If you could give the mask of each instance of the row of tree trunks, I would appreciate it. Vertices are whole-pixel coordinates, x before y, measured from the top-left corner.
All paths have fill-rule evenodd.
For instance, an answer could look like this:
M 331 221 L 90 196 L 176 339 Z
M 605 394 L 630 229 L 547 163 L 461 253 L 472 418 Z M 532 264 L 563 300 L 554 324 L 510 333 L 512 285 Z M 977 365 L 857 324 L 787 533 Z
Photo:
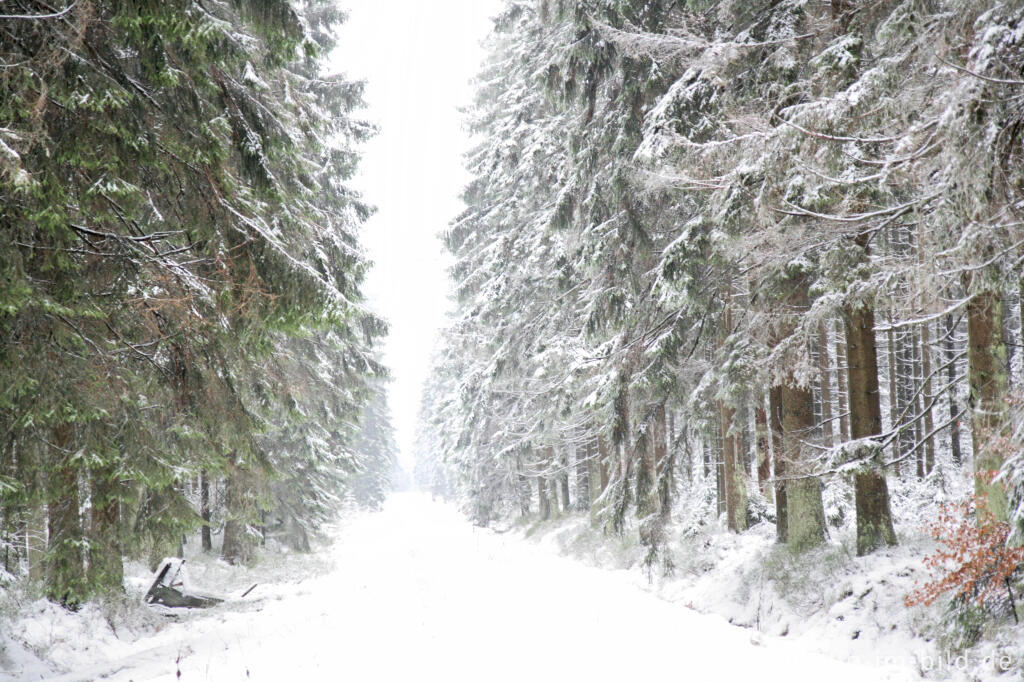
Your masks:
M 882 434 L 877 348 L 873 311 L 868 304 L 844 310 L 844 336 L 835 346 L 848 367 L 835 373 L 839 391 L 833 396 L 829 333 L 822 324 L 817 339 L 820 374 L 820 421 L 815 417 L 815 393 L 789 375 L 769 391 L 767 411 L 760 403 L 754 407 L 758 486 L 765 491 L 773 467 L 779 541 L 801 550 L 824 542 L 825 528 L 820 482 L 814 475 L 814 434 L 820 426 L 821 445 L 829 447 L 837 437 L 863 440 Z M 1003 337 L 1002 302 L 997 292 L 977 293 L 967 306 L 969 349 L 969 380 L 973 410 L 972 431 L 979 494 L 986 495 L 996 518 L 1006 518 L 1006 495 L 1001 486 L 990 484 L 989 475 L 1003 463 L 999 453 L 984 444 L 1003 423 L 1009 371 Z M 917 447 L 918 476 L 925 476 L 934 466 L 932 329 L 924 323 L 915 330 L 898 335 L 889 330 L 890 386 L 893 425 L 913 418 L 920 422 L 909 447 Z M 719 404 L 719 493 L 728 528 L 737 532 L 746 529 L 748 470 L 742 425 L 737 423 L 737 409 L 723 402 Z M 637 450 L 639 474 L 645 478 L 643 510 L 667 520 L 670 509 L 671 473 L 669 441 L 674 435 L 664 404 L 658 404 L 649 413 L 645 443 Z M 854 479 L 857 517 L 857 551 L 860 556 L 896 543 L 884 470 L 873 468 L 877 463 L 868 461 Z M 612 458 L 603 436 L 581 447 L 576 460 L 578 502 L 598 517 L 599 499 L 608 486 Z M 547 481 L 537 478 L 541 518 L 549 518 L 560 501 L 563 510 L 570 509 L 569 471 L 563 467 L 549 493 Z M 942 343 L 948 384 L 956 379 L 954 347 L 955 320 L 947 315 Z M 798 283 L 786 304 L 800 311 L 808 308 L 806 286 Z M 962 458 L 956 423 L 950 426 L 950 440 L 954 461 Z M 951 420 L 958 412 L 956 397 L 951 391 L 947 401 Z M 705 475 L 710 474 L 710 462 L 705 456 Z M 619 469 L 629 464 L 616 458 Z M 838 416 L 831 411 L 836 400 Z M 897 457 L 909 451 L 901 448 Z
M 836 390 L 833 394 L 830 334 L 824 324 L 819 329 L 817 338 L 820 379 L 820 420 L 815 417 L 815 393 L 790 374 L 769 389 L 767 410 L 759 401 L 754 408 L 758 486 L 765 492 L 773 472 L 779 541 L 801 550 L 816 545 L 825 539 L 825 525 L 820 482 L 814 474 L 814 434 L 819 433 L 822 447 L 830 447 L 838 437 L 847 440 L 869 439 L 882 433 L 877 344 L 873 308 L 867 304 L 847 306 L 843 314 L 843 335 L 836 343 L 837 358 L 846 360 L 846 368 L 836 368 Z M 1001 486 L 991 484 L 990 475 L 1003 463 L 998 451 L 985 445 L 1005 421 L 1005 399 L 1010 373 L 1003 336 L 1003 304 L 997 292 L 983 292 L 974 296 L 967 307 L 969 347 L 968 360 L 977 489 L 998 519 L 1006 516 L 1006 494 Z M 932 327 L 927 323 L 900 334 L 888 333 L 891 418 L 895 429 L 902 422 L 913 435 L 896 454 L 897 459 L 916 447 L 917 475 L 926 476 L 935 466 Z M 737 409 L 723 402 L 718 404 L 719 448 L 708 448 L 705 440 L 704 475 L 709 476 L 715 460 L 720 504 L 730 530 L 738 532 L 747 528 L 746 487 L 750 475 L 741 423 L 737 423 Z M 857 519 L 857 554 L 862 555 L 896 544 L 885 472 L 876 461 L 868 461 L 854 479 Z M 670 439 L 675 436 L 662 403 L 649 414 L 649 441 L 638 450 L 640 474 L 647 478 L 645 510 L 667 519 L 670 508 Z M 599 508 L 596 503 L 609 484 L 609 446 L 600 438 L 593 440 L 593 456 L 586 450 L 580 461 L 587 463 L 577 487 L 585 492 L 595 519 Z M 955 384 L 955 319 L 946 315 L 941 343 L 947 384 Z M 807 288 L 798 282 L 786 304 L 798 310 L 808 309 Z M 963 458 L 956 423 L 949 425 L 951 452 L 956 463 Z M 954 390 L 946 389 L 950 420 L 959 410 Z M 568 477 L 561 478 L 563 507 L 568 503 Z M 616 458 L 620 469 L 629 464 Z

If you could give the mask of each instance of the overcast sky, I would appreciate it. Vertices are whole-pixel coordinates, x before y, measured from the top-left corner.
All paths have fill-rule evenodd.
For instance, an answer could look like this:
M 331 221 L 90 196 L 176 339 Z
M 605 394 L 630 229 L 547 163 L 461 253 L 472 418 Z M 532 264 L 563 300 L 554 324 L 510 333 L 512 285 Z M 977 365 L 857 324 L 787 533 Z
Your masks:
M 334 57 L 334 69 L 367 81 L 365 116 L 380 126 L 380 134 L 366 146 L 360 173 L 353 184 L 378 211 L 364 229 L 363 242 L 375 265 L 364 288 L 374 308 L 388 320 L 392 329 L 384 347 L 385 361 L 395 376 L 390 388 L 390 402 L 404 465 L 410 466 L 421 387 L 427 375 L 437 333 L 449 304 L 446 265 L 438 235 L 464 207 L 458 197 L 469 178 L 462 167 L 462 154 L 470 145 L 458 109 L 472 101 L 472 83 L 484 56 L 482 45 L 501 0 L 338 0 L 351 16 L 341 31 L 339 47 Z

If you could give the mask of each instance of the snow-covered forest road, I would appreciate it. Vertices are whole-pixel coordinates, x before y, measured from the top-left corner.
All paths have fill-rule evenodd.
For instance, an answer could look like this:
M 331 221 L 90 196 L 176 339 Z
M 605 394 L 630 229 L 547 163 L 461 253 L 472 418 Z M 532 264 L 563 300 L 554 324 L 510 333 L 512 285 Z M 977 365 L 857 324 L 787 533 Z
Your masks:
M 288 586 L 261 586 L 264 596 L 257 611 L 212 610 L 136 643 L 123 659 L 58 679 L 169 680 L 501 680 L 618 680 L 631 679 L 726 680 L 847 681 L 910 679 L 908 673 L 844 663 L 806 652 L 793 642 L 761 636 L 646 593 L 616 573 L 579 565 L 512 537 L 472 527 L 456 510 L 417 494 L 398 494 L 389 499 L 382 513 L 360 515 L 346 524 L 334 549 L 337 564 L 329 574 Z

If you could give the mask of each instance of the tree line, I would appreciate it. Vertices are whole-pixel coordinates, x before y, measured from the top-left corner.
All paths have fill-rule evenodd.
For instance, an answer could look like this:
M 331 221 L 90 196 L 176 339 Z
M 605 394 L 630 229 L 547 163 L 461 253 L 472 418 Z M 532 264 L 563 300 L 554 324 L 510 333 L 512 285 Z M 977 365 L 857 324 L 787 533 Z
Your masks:
M 387 326 L 365 305 L 360 288 L 368 266 L 357 233 L 372 210 L 345 184 L 356 168 L 359 145 L 374 129 L 353 113 L 362 106 L 362 84 L 328 72 L 325 63 L 344 15 L 328 0 L 293 3 L 286 0 L 81 0 L 60 6 L 36 0 L 12 0 L 0 9 L 0 497 L 0 556 L 7 576 L 29 573 L 53 599 L 70 606 L 122 586 L 122 557 L 159 558 L 180 553 L 183 534 L 200 527 L 204 550 L 214 549 L 213 534 L 222 533 L 221 555 L 231 563 L 251 561 L 255 545 L 276 531 L 298 549 L 308 549 L 308 536 L 349 498 L 374 506 L 385 494 L 395 449 L 382 389 L 386 376 L 375 349 Z
M 457 305 L 424 393 L 416 472 L 421 483 L 463 499 L 476 520 L 587 509 L 596 524 L 615 531 L 635 523 L 650 562 L 663 561 L 664 525 L 679 506 L 704 510 L 681 521 L 698 525 L 717 514 L 736 533 L 759 521 L 774 521 L 779 542 L 801 551 L 824 543 L 830 527 L 850 519 L 859 556 L 898 542 L 890 490 L 893 480 L 918 479 L 934 493 L 955 477 L 967 477 L 996 520 L 1012 524 L 1011 542 L 1023 538 L 1021 409 L 1024 270 L 1024 11 L 1017 4 L 968 0 L 885 0 L 873 3 L 717 2 L 706 0 L 509 0 L 497 18 L 469 120 L 479 144 L 467 157 L 466 211 L 445 232 Z

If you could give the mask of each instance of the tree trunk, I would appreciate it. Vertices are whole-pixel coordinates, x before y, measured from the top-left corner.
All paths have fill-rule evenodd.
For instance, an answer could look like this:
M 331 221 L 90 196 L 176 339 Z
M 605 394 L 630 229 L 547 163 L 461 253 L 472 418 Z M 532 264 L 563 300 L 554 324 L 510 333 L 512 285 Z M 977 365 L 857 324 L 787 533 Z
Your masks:
M 113 469 L 103 469 L 93 473 L 91 496 L 92 507 L 89 552 L 89 583 L 96 590 L 107 593 L 123 591 L 123 565 L 119 511 L 122 488 Z
M 945 319 L 946 335 L 944 341 L 945 360 L 947 364 L 946 377 L 949 388 L 947 392 L 950 424 L 949 428 L 952 462 L 959 467 L 962 463 L 962 452 L 960 438 L 960 426 L 957 417 L 960 410 L 956 399 L 957 373 L 956 366 L 955 337 L 956 325 L 952 315 L 947 315 Z
M 768 483 L 771 477 L 771 470 L 770 435 L 767 417 L 767 412 L 764 405 L 764 395 L 762 394 L 755 408 L 755 424 L 757 456 L 757 475 L 758 487 L 761 493 L 766 495 L 771 499 Z
M 516 466 L 516 486 L 517 498 L 520 510 L 520 517 L 524 519 L 529 516 L 532 495 L 531 491 L 532 487 L 531 483 L 524 472 L 523 457 L 522 452 L 516 454 L 515 462 Z
M 228 564 L 248 564 L 252 561 L 255 551 L 255 544 L 248 531 L 248 527 L 252 510 L 249 499 L 250 493 L 246 480 L 246 472 L 233 460 L 228 467 L 225 483 L 225 521 L 221 556 Z
M 738 425 L 734 423 L 736 410 L 720 402 L 719 407 L 721 418 L 722 440 L 722 460 L 721 477 L 727 526 L 730 531 L 739 532 L 746 530 L 747 502 L 745 480 L 740 462 L 742 456 L 739 437 L 736 432 Z
M 34 581 L 41 582 L 45 580 L 46 572 L 46 549 L 48 541 L 48 525 L 46 509 L 41 503 L 32 503 L 28 508 L 25 529 L 25 539 L 29 576 Z
M 555 517 L 560 514 L 559 494 L 561 474 L 556 472 L 549 479 L 545 479 L 545 485 L 549 501 L 549 517 Z M 559 464 L 554 447 L 548 447 L 544 449 L 546 466 L 551 467 L 558 468 Z
M 603 436 L 598 436 L 598 443 L 600 462 L 600 489 L 602 493 L 607 490 L 610 480 L 612 453 L 608 447 L 607 442 Z
M 855 309 L 847 308 L 845 314 L 847 356 L 851 438 L 857 440 L 880 434 L 882 430 L 873 310 L 867 306 Z M 883 473 L 870 469 L 854 475 L 857 522 L 857 555 L 862 556 L 873 552 L 884 545 L 892 546 L 896 544 L 886 479 Z
M 1016 292 L 1012 293 L 1007 289 L 1001 293 L 1001 304 L 1002 308 L 1001 323 L 1001 333 L 1003 346 L 1005 350 L 1005 367 L 1007 378 L 1008 389 L 1012 387 L 1015 381 L 1013 370 L 1013 360 L 1016 349 L 1012 338 L 1011 319 L 1011 315 L 1013 308 L 1013 300 L 1016 296 Z
M 722 412 L 721 405 L 719 405 L 717 424 L 718 427 L 716 432 L 713 450 L 711 454 L 713 458 L 713 466 L 716 489 L 716 512 L 719 517 L 726 512 L 725 481 L 723 469 L 724 465 L 723 452 L 725 444 L 723 433 Z
M 843 330 L 839 330 L 836 348 L 837 369 L 836 373 L 837 381 L 837 400 L 840 417 L 839 418 L 840 440 L 844 442 L 850 439 L 847 393 L 847 368 L 841 367 L 846 357 L 846 353 Z M 842 325 L 844 321 L 840 320 L 836 324 Z
M 1018 288 L 1018 308 L 1019 326 L 1017 343 L 1021 345 L 1021 350 L 1022 356 L 1019 362 L 1020 371 L 1019 386 L 1024 386 L 1024 275 L 1019 279 Z
M 1007 379 L 1005 365 L 1006 350 L 1002 340 L 1002 306 L 998 292 L 985 291 L 976 295 L 967 305 L 969 381 L 972 412 L 971 425 L 977 495 L 987 498 L 988 510 L 1000 521 L 1007 521 L 1007 494 L 1001 483 L 992 483 L 992 477 L 1003 465 L 1003 457 L 998 447 L 990 445 L 990 440 L 1000 436 L 1006 427 L 1006 409 Z
M 888 378 L 888 393 L 890 424 L 891 429 L 897 429 L 899 420 L 899 393 L 897 376 L 898 372 L 898 362 L 895 332 L 892 326 L 892 318 L 890 313 L 889 320 L 889 328 L 887 332 Z M 898 462 L 902 455 L 902 436 L 898 436 L 892 439 L 892 459 Z M 896 471 L 899 472 L 900 466 L 897 462 Z
M 935 450 L 934 437 L 932 433 L 934 426 L 932 407 L 933 396 L 931 375 L 932 371 L 931 344 L 931 331 L 929 322 L 925 322 L 922 326 L 920 332 L 920 345 L 922 388 L 923 432 L 922 436 L 924 440 L 923 446 L 925 475 L 930 474 L 934 468 L 935 460 Z
M 591 472 L 590 463 L 591 453 L 589 440 L 579 444 L 575 445 L 573 449 L 576 478 L 576 502 L 577 510 L 582 512 L 589 511 L 591 499 L 590 494 L 590 476 Z
M 777 542 L 782 543 L 787 543 L 788 515 L 787 495 L 785 475 L 786 475 L 784 452 L 783 419 L 783 396 L 781 386 L 775 385 L 770 387 L 769 396 L 769 403 L 770 427 L 772 438 L 773 459 L 775 484 L 776 520 Z
M 798 551 L 821 544 L 825 538 L 824 515 L 820 481 L 812 476 L 814 468 L 814 453 L 811 447 L 816 435 L 814 394 L 811 387 L 802 387 L 795 373 L 794 361 L 787 360 L 782 368 L 781 389 L 779 393 L 782 433 L 781 468 L 786 478 L 786 501 L 785 528 L 782 532 L 788 545 Z M 790 289 L 784 300 L 785 308 L 795 314 L 803 314 L 810 306 L 808 277 L 801 274 L 789 279 Z M 795 323 L 788 323 L 789 331 L 780 331 L 780 338 L 790 334 L 796 327 Z
M 85 544 L 81 520 L 78 471 L 70 460 L 73 430 L 72 425 L 65 424 L 53 429 L 54 448 L 51 453 L 51 463 L 48 474 L 48 547 L 46 567 L 47 586 L 46 591 L 49 598 L 73 609 L 89 596 L 82 548 Z
M 828 329 L 825 323 L 821 323 L 818 328 L 818 352 L 820 380 L 822 427 L 822 443 L 824 447 L 831 448 L 834 443 L 833 429 L 831 369 L 830 348 Z
M 666 410 L 664 402 L 655 407 L 653 440 L 654 454 L 654 470 L 658 503 L 658 512 L 662 521 L 665 522 L 669 519 L 671 510 L 672 459 L 669 449 L 670 436 L 668 427 Z
M 550 500 L 548 495 L 546 479 L 542 476 L 537 476 L 537 485 L 539 504 L 539 512 L 541 520 L 546 520 L 550 519 L 552 510 Z
M 605 465 L 607 457 L 607 448 L 603 438 L 597 437 L 590 441 L 588 448 L 591 458 L 589 462 L 590 480 L 590 517 L 592 526 L 596 527 L 598 523 L 598 517 L 601 510 L 599 506 L 598 500 L 605 491 L 607 484 L 607 475 Z
M 560 450 L 560 454 L 556 453 L 555 447 L 550 449 L 551 461 L 555 463 L 559 470 L 552 482 L 552 488 L 553 494 L 557 488 L 557 494 L 555 494 L 555 506 L 557 512 L 560 504 L 560 509 L 561 513 L 567 513 L 571 511 L 570 493 L 569 486 L 569 468 L 570 470 L 568 449 L 564 447 Z
M 825 538 L 825 523 L 820 481 L 815 477 L 811 477 L 813 456 L 809 441 L 813 438 L 815 423 L 813 394 L 810 389 L 797 386 L 794 379 L 782 385 L 783 452 L 784 470 L 789 479 L 786 483 L 786 543 L 798 552 L 821 544 Z
M 212 552 L 212 531 L 210 525 L 211 517 L 209 476 L 205 469 L 200 472 L 200 511 L 203 524 L 201 528 L 201 546 L 203 552 Z
M 905 427 L 901 431 L 901 438 L 903 442 L 902 453 L 915 452 L 916 473 L 919 479 L 923 479 L 925 471 L 924 456 L 921 448 L 915 448 L 920 441 L 920 422 L 918 418 L 920 414 L 917 368 L 919 364 L 917 353 L 918 349 L 916 330 L 909 328 L 899 335 L 900 342 L 898 355 L 900 368 L 898 377 L 901 394 L 901 407 L 905 414 L 904 421 Z M 900 461 L 895 464 L 895 474 L 901 475 Z

